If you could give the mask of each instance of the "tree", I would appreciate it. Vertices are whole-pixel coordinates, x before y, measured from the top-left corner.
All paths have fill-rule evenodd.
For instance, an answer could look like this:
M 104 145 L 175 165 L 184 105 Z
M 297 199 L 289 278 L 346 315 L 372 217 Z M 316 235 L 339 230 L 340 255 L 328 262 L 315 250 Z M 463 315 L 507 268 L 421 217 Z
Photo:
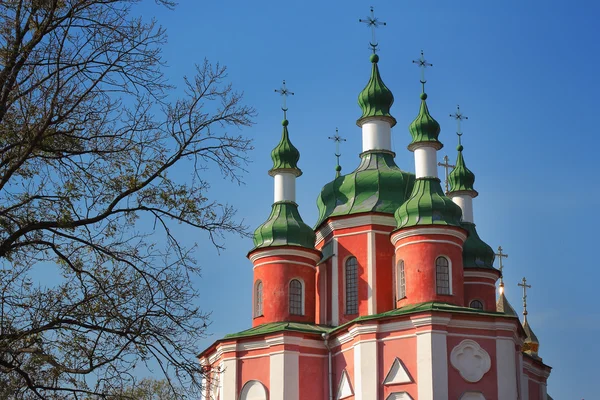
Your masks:
M 196 343 L 206 330 L 207 315 L 195 305 L 197 293 L 190 283 L 190 276 L 199 272 L 193 253 L 195 246 L 184 246 L 173 228 L 179 223 L 202 231 L 220 249 L 224 233 L 246 233 L 245 227 L 236 221 L 233 208 L 209 197 L 208 168 L 217 168 L 225 177 L 239 183 L 251 142 L 239 134 L 231 135 L 226 130 L 251 125 L 254 112 L 226 82 L 226 68 L 204 61 L 193 78 L 185 79 L 185 95 L 177 100 L 162 71 L 161 47 L 165 42 L 165 31 L 155 22 L 133 17 L 131 7 L 141 0 L 8 0 L 0 2 L 0 391 L 15 398 L 75 398 L 106 397 L 118 389 L 131 386 L 135 367 L 147 363 L 163 373 L 169 384 L 175 379 L 191 391 L 199 389 L 203 372 L 195 357 Z M 175 6 L 170 0 L 155 0 L 167 9 Z
M 116 395 L 113 400 L 176 400 L 176 394 L 166 380 L 143 379 L 133 388 L 128 388 L 121 394 Z

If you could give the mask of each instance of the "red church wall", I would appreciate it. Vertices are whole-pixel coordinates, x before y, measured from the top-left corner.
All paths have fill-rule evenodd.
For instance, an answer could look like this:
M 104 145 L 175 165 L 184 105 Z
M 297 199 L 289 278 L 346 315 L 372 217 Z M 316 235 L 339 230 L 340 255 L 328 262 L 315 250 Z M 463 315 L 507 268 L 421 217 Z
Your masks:
M 245 383 L 251 380 L 259 380 L 269 390 L 270 378 L 270 359 L 268 354 L 259 357 L 247 358 L 239 358 L 237 366 L 237 387 L 240 393 Z
M 377 233 L 375 237 L 376 250 L 376 254 L 375 258 L 376 266 L 375 270 L 376 276 L 375 282 L 376 286 L 376 313 L 386 312 L 395 308 L 394 299 L 394 291 L 395 284 L 393 274 L 394 247 L 390 241 L 389 234 Z M 392 227 L 386 227 L 385 232 L 391 232 Z
M 482 302 L 486 311 L 496 311 L 496 288 L 495 284 L 497 277 L 493 279 L 479 276 L 468 276 L 468 274 L 479 272 L 486 275 L 494 272 L 486 269 L 473 269 L 469 268 L 466 272 L 464 278 L 465 286 L 465 301 L 464 305 L 468 308 L 473 300 L 478 300 Z
M 279 257 L 266 257 L 255 261 L 253 289 L 253 297 L 255 293 L 254 287 L 259 279 L 263 284 L 263 316 L 253 318 L 253 327 L 264 323 L 286 321 L 315 323 L 315 311 L 316 287 L 315 283 L 316 275 L 315 268 L 310 266 L 286 262 L 285 261 L 299 262 L 306 264 L 315 262 L 303 257 L 286 256 L 284 261 Z M 289 315 L 289 283 L 293 278 L 298 278 L 303 282 L 304 294 L 304 315 Z M 253 298 L 253 308 L 255 302 Z
M 312 399 L 316 400 L 328 398 L 328 360 L 327 356 L 320 357 L 308 356 L 304 356 L 301 354 L 299 358 L 299 389 L 300 387 L 299 399 Z
M 406 298 L 398 300 L 397 305 L 401 307 L 406 305 L 432 301 L 444 302 L 464 306 L 464 285 L 462 255 L 462 241 L 453 235 L 415 235 L 398 240 L 396 244 L 396 260 L 404 260 L 406 287 Z M 442 295 L 436 293 L 436 259 L 443 255 L 451 261 L 452 295 Z M 454 242 L 460 246 L 444 242 L 448 241 Z M 436 242 L 427 242 L 433 240 Z
M 341 348 L 345 349 L 341 352 L 339 347 L 333 349 L 332 365 L 333 373 L 332 383 L 333 389 L 333 397 L 337 399 L 337 393 L 341 380 L 342 374 L 345 369 L 348 374 L 349 380 L 352 385 L 353 392 L 355 388 L 354 371 L 354 349 L 346 344 Z M 354 399 L 353 395 L 347 399 Z
M 498 390 L 497 380 L 496 353 L 496 343 L 495 339 L 478 338 L 473 338 L 469 336 L 462 337 L 452 336 L 447 336 L 447 342 L 448 360 L 450 360 L 452 350 L 464 340 L 469 339 L 475 340 L 489 355 L 491 360 L 491 366 L 489 371 L 483 375 L 480 381 L 473 383 L 468 382 L 462 378 L 459 372 L 449 363 L 448 370 L 449 398 L 459 399 L 464 392 L 471 391 L 480 391 L 486 399 L 492 399 L 497 398 Z M 469 330 L 465 332 L 473 332 Z
M 338 291 L 339 295 L 337 299 L 339 313 L 339 325 L 354 319 L 360 315 L 368 315 L 368 306 L 367 302 L 368 296 L 367 255 L 367 233 L 348 236 L 342 236 L 338 238 Z M 346 314 L 345 294 L 346 290 L 345 273 L 345 262 L 352 256 L 356 257 L 358 264 L 358 314 Z
M 382 384 L 394 362 L 395 358 L 399 359 L 408 371 L 413 381 L 412 383 L 403 384 L 383 385 L 383 400 L 393 392 L 404 391 L 408 392 L 414 399 L 418 399 L 417 378 L 417 370 L 416 337 L 400 337 L 394 338 L 393 334 L 385 333 L 379 335 L 378 350 L 379 368 L 378 375 Z M 395 336 L 407 335 L 415 331 L 404 331 L 395 333 Z
M 530 379 L 528 384 L 529 390 L 529 399 L 532 400 L 536 400 L 541 399 L 541 391 L 540 384 L 537 382 Z

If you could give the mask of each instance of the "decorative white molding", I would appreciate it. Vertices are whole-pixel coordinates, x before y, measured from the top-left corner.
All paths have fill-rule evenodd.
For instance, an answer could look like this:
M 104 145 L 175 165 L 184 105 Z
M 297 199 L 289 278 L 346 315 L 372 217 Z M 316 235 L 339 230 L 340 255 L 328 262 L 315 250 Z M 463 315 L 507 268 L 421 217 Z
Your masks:
M 368 297 L 367 301 L 368 309 L 368 315 L 376 314 L 376 298 L 377 292 L 375 283 L 376 281 L 376 247 L 375 234 L 372 232 L 367 232 L 367 279 L 368 289 L 367 287 Z
M 414 327 L 417 327 L 433 325 L 441 325 L 446 326 L 450 323 L 451 319 L 450 317 L 432 316 L 425 316 L 421 317 L 417 317 L 411 318 Z
M 413 400 L 413 398 L 406 392 L 393 392 L 395 393 L 391 393 L 386 399 L 387 400 Z
M 330 220 L 316 231 L 316 243 L 318 244 L 335 230 L 351 228 L 367 225 L 377 225 L 388 226 L 394 228 L 396 227 L 396 221 L 394 216 L 370 214 L 371 215 L 362 215 L 337 219 Z
M 468 382 L 474 383 L 480 381 L 483 376 L 488 372 L 491 366 L 491 360 L 489 355 L 476 341 L 469 339 L 464 339 L 461 343 L 454 347 L 450 355 L 450 360 L 453 367 L 458 370 L 461 376 Z
M 459 239 L 464 242 L 467 238 L 467 234 L 462 232 L 458 230 L 445 228 L 433 227 L 420 227 L 418 228 L 413 228 L 406 230 L 402 230 L 395 233 L 391 236 L 391 240 L 394 245 L 397 241 L 408 237 L 422 235 L 443 235 L 455 237 Z
M 331 325 L 336 326 L 339 324 L 339 303 L 338 299 L 339 295 L 339 264 L 338 249 L 339 247 L 337 238 L 333 238 L 333 253 L 331 265 Z
M 312 260 L 316 262 L 320 260 L 321 256 L 313 251 L 308 249 L 304 250 L 297 249 L 283 248 L 278 249 L 272 249 L 264 250 L 260 249 L 254 252 L 249 258 L 252 263 L 259 259 L 267 257 L 280 256 L 297 256 L 307 258 Z
M 350 397 L 354 395 L 353 389 L 347 372 L 345 369 L 342 373 L 342 374 L 338 388 L 336 399 L 339 400 L 344 399 Z
M 404 384 L 413 382 L 412 378 L 406 367 L 398 357 L 396 357 L 393 362 L 384 380 L 383 385 Z
M 459 244 L 452 241 L 444 240 L 425 239 L 423 240 L 417 240 L 401 244 L 401 245 L 396 246 L 396 250 L 397 249 L 410 245 L 418 244 L 423 243 L 440 243 L 453 245 L 457 247 L 462 250 L 463 246 Z M 395 241 L 394 244 L 395 246 Z
M 460 398 L 459 400 L 486 400 L 482 393 L 481 392 L 477 392 L 469 391 L 470 392 L 465 392 Z M 517 397 L 513 398 L 516 399 L 516 398 Z M 508 400 L 508 398 L 505 399 Z
M 464 277 L 467 278 L 484 278 L 489 279 L 495 282 L 498 278 L 499 272 L 495 272 L 475 271 L 469 269 L 465 269 L 464 272 Z
M 354 345 L 354 378 L 355 400 L 369 400 L 378 398 L 378 388 L 379 384 L 378 373 L 378 359 L 377 342 L 375 338 L 371 340 L 364 340 Z
M 379 324 L 378 332 L 394 332 L 412 329 L 414 326 L 413 322 L 410 320 L 406 320 L 404 321 L 400 321 L 384 323 L 380 325 Z
M 232 359 L 224 360 L 222 364 L 223 365 L 222 382 L 222 388 L 221 392 L 223 395 L 223 400 L 237 400 L 238 388 L 237 383 L 238 379 L 237 368 L 237 359 L 233 358 Z
M 268 396 L 267 391 L 264 385 L 260 381 L 256 380 L 251 380 L 246 382 L 243 387 L 239 399 L 242 400 L 268 400 Z
M 270 400 L 299 400 L 299 356 L 297 352 L 283 351 L 279 353 L 270 355 Z
M 484 282 L 464 282 L 464 284 L 473 285 L 481 285 L 493 287 L 495 288 L 496 287 L 495 284 Z
M 428 332 L 420 332 L 417 336 L 417 390 L 419 399 L 448 399 L 448 370 L 447 347 L 447 335 L 445 331 L 439 332 L 430 331 Z
M 496 365 L 497 375 L 498 399 L 514 399 L 518 398 L 517 378 L 518 375 L 516 370 L 517 362 L 515 344 L 511 338 L 498 337 L 496 340 Z
M 289 260 L 280 260 L 276 261 L 271 261 L 260 263 L 255 264 L 252 269 L 256 269 L 258 267 L 271 264 L 287 264 L 300 265 L 315 269 L 315 265 L 312 264 L 295 261 Z

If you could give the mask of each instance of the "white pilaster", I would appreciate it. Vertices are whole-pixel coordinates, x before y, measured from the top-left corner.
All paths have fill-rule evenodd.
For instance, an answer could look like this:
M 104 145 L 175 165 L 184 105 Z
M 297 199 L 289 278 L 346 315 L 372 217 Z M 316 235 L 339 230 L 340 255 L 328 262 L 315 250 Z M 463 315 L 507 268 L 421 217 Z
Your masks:
M 437 170 L 437 151 L 435 148 L 428 146 L 422 146 L 414 149 L 415 165 L 415 172 L 416 178 L 429 177 L 438 177 Z
M 450 197 L 454 203 L 458 205 L 461 208 L 463 216 L 463 221 L 472 223 L 474 222 L 473 211 L 473 198 L 467 194 L 462 193 L 460 194 L 450 194 Z
M 375 233 L 371 231 L 367 233 L 367 264 L 368 286 L 368 314 L 373 315 L 377 313 L 376 302 L 376 248 Z
M 223 361 L 222 385 L 222 390 L 223 400 L 237 400 L 238 395 L 237 378 L 237 358 L 231 358 Z
M 372 150 L 383 150 L 392 151 L 391 138 L 391 126 L 388 121 L 380 120 L 371 120 L 362 124 L 362 152 Z
M 339 266 L 338 247 L 338 243 L 337 238 L 334 237 L 332 240 L 333 244 L 333 255 L 331 259 L 332 260 L 331 279 L 331 314 L 331 324 L 336 327 L 339 323 L 339 279 L 338 270 Z
M 518 375 L 516 369 L 517 362 L 516 357 L 515 345 L 512 339 L 510 338 L 499 337 L 496 341 L 496 355 L 497 371 L 498 393 L 498 400 L 510 400 L 518 398 L 517 379 Z
M 448 400 L 448 364 L 446 332 L 422 332 L 417 334 L 417 387 L 419 399 L 444 400 Z
M 291 201 L 295 202 L 296 198 L 295 194 L 296 182 L 296 177 L 293 173 L 287 172 L 279 172 L 274 175 L 274 202 L 285 201 Z
M 375 339 L 367 341 L 362 341 L 354 346 L 354 388 L 355 400 L 370 400 L 379 398 L 378 391 L 379 382 L 378 375 L 377 350 L 377 341 Z
M 523 356 L 520 352 L 519 357 L 520 374 L 521 380 L 521 399 L 524 400 L 529 400 L 529 379 L 527 375 L 526 375 L 524 371 Z
M 279 353 L 270 355 L 270 379 L 269 400 L 299 400 L 299 356 L 297 352 L 285 351 Z

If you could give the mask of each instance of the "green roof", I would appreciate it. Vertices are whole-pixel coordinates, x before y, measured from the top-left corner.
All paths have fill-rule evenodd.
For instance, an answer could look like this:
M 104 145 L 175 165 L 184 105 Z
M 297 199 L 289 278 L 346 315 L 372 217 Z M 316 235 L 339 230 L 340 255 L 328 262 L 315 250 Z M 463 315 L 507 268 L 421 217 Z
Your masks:
M 501 313 L 512 316 L 518 318 L 518 314 L 510 304 L 507 299 L 504 293 L 502 292 L 499 296 L 496 306 L 496 310 Z
M 332 327 L 320 325 L 292 322 L 274 322 L 264 324 L 236 333 L 227 335 L 222 339 L 234 339 L 280 332 L 285 331 L 320 334 L 329 332 L 332 328 Z
M 405 200 L 412 189 L 414 181 L 414 174 L 401 171 L 395 162 L 393 153 L 375 150 L 362 153 L 360 164 L 356 170 L 349 174 L 338 177 L 324 186 L 317 200 L 317 205 L 319 212 L 317 227 L 329 217 L 369 212 L 378 212 L 392 215 Z
M 428 143 L 432 145 L 438 150 L 442 148 L 443 144 L 438 139 L 441 129 L 439 123 L 430 115 L 426 101 L 427 97 L 427 93 L 423 93 L 420 95 L 421 99 L 421 103 L 419 113 L 415 119 L 409 126 L 409 131 L 412 137 L 412 140 L 408 147 L 409 150 L 414 150 L 419 144 Z
M 474 186 L 475 177 L 474 173 L 467 168 L 462 153 L 463 147 L 460 143 L 457 147 L 458 153 L 457 160 L 454 168 L 448 177 L 448 179 L 450 186 L 450 193 L 462 191 L 466 191 L 471 193 L 472 197 L 476 197 L 478 193 L 475 191 Z
M 277 246 L 298 246 L 311 249 L 314 249 L 316 237 L 312 228 L 305 224 L 299 214 L 297 204 L 290 201 L 281 201 L 273 204 L 271 213 L 268 219 L 254 231 L 254 242 L 255 248 L 261 248 Z
M 398 228 L 402 228 L 423 225 L 443 225 L 461 227 L 461 222 L 462 212 L 461 208 L 450 199 L 444 195 L 438 178 L 432 177 L 416 178 L 411 195 L 395 212 L 395 216 Z
M 379 55 L 373 54 L 370 58 L 372 65 L 372 71 L 369 81 L 366 86 L 361 92 L 358 97 L 358 102 L 362 110 L 362 114 L 357 123 L 360 126 L 363 119 L 376 116 L 385 117 L 389 119 L 392 126 L 396 125 L 396 121 L 390 113 L 390 109 L 394 101 L 393 95 L 389 88 L 384 83 L 380 75 L 378 67 Z
M 495 254 L 492 248 L 481 239 L 478 234 L 474 223 L 466 222 L 462 222 L 461 226 L 468 231 L 468 236 L 463 245 L 463 268 L 482 268 L 495 269 L 493 265 L 494 264 Z
M 273 166 L 268 174 L 273 175 L 277 172 L 282 170 L 286 170 L 298 176 L 302 174 L 301 170 L 297 166 L 300 156 L 298 149 L 291 143 L 287 127 L 289 123 L 287 119 L 282 120 L 283 130 L 281 139 L 277 146 L 272 150 L 271 155 Z

